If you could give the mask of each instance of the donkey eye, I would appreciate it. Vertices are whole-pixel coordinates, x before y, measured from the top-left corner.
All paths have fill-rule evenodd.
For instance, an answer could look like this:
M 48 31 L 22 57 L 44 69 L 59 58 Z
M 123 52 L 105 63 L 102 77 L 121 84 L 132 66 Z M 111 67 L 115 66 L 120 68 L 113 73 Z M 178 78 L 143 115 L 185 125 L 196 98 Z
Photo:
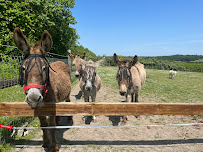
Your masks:
M 25 66 L 22 66 L 22 70 L 25 71 Z
M 46 66 L 43 66 L 42 69 L 42 71 L 45 71 L 46 70 Z

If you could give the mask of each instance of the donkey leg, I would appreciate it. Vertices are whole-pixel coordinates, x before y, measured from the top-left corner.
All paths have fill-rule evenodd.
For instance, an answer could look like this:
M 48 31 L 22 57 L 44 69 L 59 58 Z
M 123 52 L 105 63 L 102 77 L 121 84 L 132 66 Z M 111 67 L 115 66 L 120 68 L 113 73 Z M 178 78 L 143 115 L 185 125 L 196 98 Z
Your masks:
M 126 124 L 128 120 L 128 116 L 126 114 L 123 118 L 122 122 L 121 120 L 121 125 L 125 125 Z M 128 102 L 129 104 L 130 100 L 130 94 L 126 94 L 126 102 Z
M 68 116 L 67 118 L 69 119 L 67 120 L 68 122 L 73 120 L 73 116 Z M 70 92 L 66 101 L 66 102 L 70 102 Z
M 138 102 L 138 93 L 135 93 L 135 98 L 134 102 Z M 136 118 L 139 118 L 139 116 L 135 115 Z
M 135 102 L 138 102 L 138 93 L 135 93 Z
M 84 95 L 84 100 L 85 102 L 89 102 L 89 96 L 85 94 Z
M 95 102 L 96 100 L 96 94 L 92 96 L 91 95 L 92 102 Z M 93 122 L 96 122 L 96 116 L 94 116 L 96 115 L 92 116 Z
M 52 152 L 58 152 L 59 151 L 58 144 L 56 138 L 56 129 L 50 129 L 50 133 L 52 142 Z M 56 116 L 50 116 L 49 122 L 49 126 L 56 126 Z
M 44 148 L 48 148 L 49 143 L 48 130 L 49 129 L 42 129 L 43 133 L 43 143 L 42 147 Z M 48 126 L 48 122 L 47 121 L 46 116 L 40 116 L 38 117 L 40 121 L 40 126 L 43 127 L 47 127 Z
M 66 102 L 70 102 L 70 92 L 67 97 Z
M 89 96 L 83 92 L 84 97 L 84 101 L 87 102 L 89 102 Z M 85 116 L 81 119 L 86 122 L 86 121 L 88 117 L 89 116 Z
M 131 102 L 133 102 L 134 98 L 134 93 L 132 93 L 131 96 Z

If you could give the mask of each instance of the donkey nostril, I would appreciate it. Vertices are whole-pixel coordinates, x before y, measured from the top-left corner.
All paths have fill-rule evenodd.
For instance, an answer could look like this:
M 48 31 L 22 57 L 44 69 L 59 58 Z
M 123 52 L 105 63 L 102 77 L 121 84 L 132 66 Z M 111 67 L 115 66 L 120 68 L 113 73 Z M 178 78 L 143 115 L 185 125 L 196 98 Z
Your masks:
M 90 91 L 91 89 L 91 87 L 85 87 L 86 90 Z
M 127 93 L 125 92 L 120 92 L 120 95 L 123 96 Z

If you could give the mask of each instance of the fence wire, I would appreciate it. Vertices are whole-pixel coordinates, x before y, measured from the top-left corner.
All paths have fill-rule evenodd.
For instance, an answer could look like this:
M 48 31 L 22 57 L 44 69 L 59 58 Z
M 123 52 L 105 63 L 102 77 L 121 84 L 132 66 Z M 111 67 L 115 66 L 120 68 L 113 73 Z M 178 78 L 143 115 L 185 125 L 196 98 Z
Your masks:
M 25 98 L 25 93 L 24 95 L 23 90 L 19 84 L 18 78 L 19 76 L 19 66 L 24 58 L 24 56 L 18 56 L 10 55 L 0 54 L 0 102 L 24 102 Z M 19 126 L 23 126 L 26 123 L 30 123 L 36 117 L 11 117 L 1 116 L 0 119 L 0 123 L 7 125 Z M 5 145 L 6 143 L 10 143 L 11 137 L 11 133 L 9 130 L 0 128 L 0 145 Z M 51 63 L 57 61 L 62 61 L 68 65 L 68 58 L 65 56 L 60 55 L 52 53 L 49 53 L 47 56 L 48 61 Z M 6 47 L 14 48 L 16 47 L 8 46 L 3 46 Z M 11 138 L 15 138 L 15 135 L 14 137 Z
M 15 56 L 0 54 L 0 102 L 23 102 L 25 97 L 25 96 L 22 91 L 22 88 L 18 84 L 19 70 L 19 66 L 22 60 L 23 60 L 23 56 Z M 8 125 L 17 125 L 17 124 L 21 126 L 23 124 L 28 121 L 28 122 L 32 120 L 34 118 L 32 117 L 8 117 L 2 116 L 4 117 L 0 117 L 0 121 L 1 123 L 5 123 Z M 0 129 L 0 141 L 1 145 L 3 145 L 8 142 L 9 142 L 10 138 L 10 133 L 9 131 L 4 129 Z

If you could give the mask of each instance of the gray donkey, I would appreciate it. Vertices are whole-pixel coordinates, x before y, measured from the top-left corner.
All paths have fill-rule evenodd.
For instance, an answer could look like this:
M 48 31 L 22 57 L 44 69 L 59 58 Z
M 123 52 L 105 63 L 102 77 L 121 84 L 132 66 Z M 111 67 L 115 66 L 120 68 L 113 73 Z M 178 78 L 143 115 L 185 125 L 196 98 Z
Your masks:
M 96 93 L 100 90 L 101 86 L 101 80 L 97 73 L 96 72 L 96 68 L 92 65 L 86 65 L 86 66 L 82 72 L 82 77 L 81 77 L 79 85 L 84 95 L 84 101 L 86 102 L 90 102 L 89 97 L 91 97 L 93 103 L 94 102 L 95 102 L 96 97 Z M 96 117 L 94 115 L 93 117 L 93 121 L 95 121 Z

